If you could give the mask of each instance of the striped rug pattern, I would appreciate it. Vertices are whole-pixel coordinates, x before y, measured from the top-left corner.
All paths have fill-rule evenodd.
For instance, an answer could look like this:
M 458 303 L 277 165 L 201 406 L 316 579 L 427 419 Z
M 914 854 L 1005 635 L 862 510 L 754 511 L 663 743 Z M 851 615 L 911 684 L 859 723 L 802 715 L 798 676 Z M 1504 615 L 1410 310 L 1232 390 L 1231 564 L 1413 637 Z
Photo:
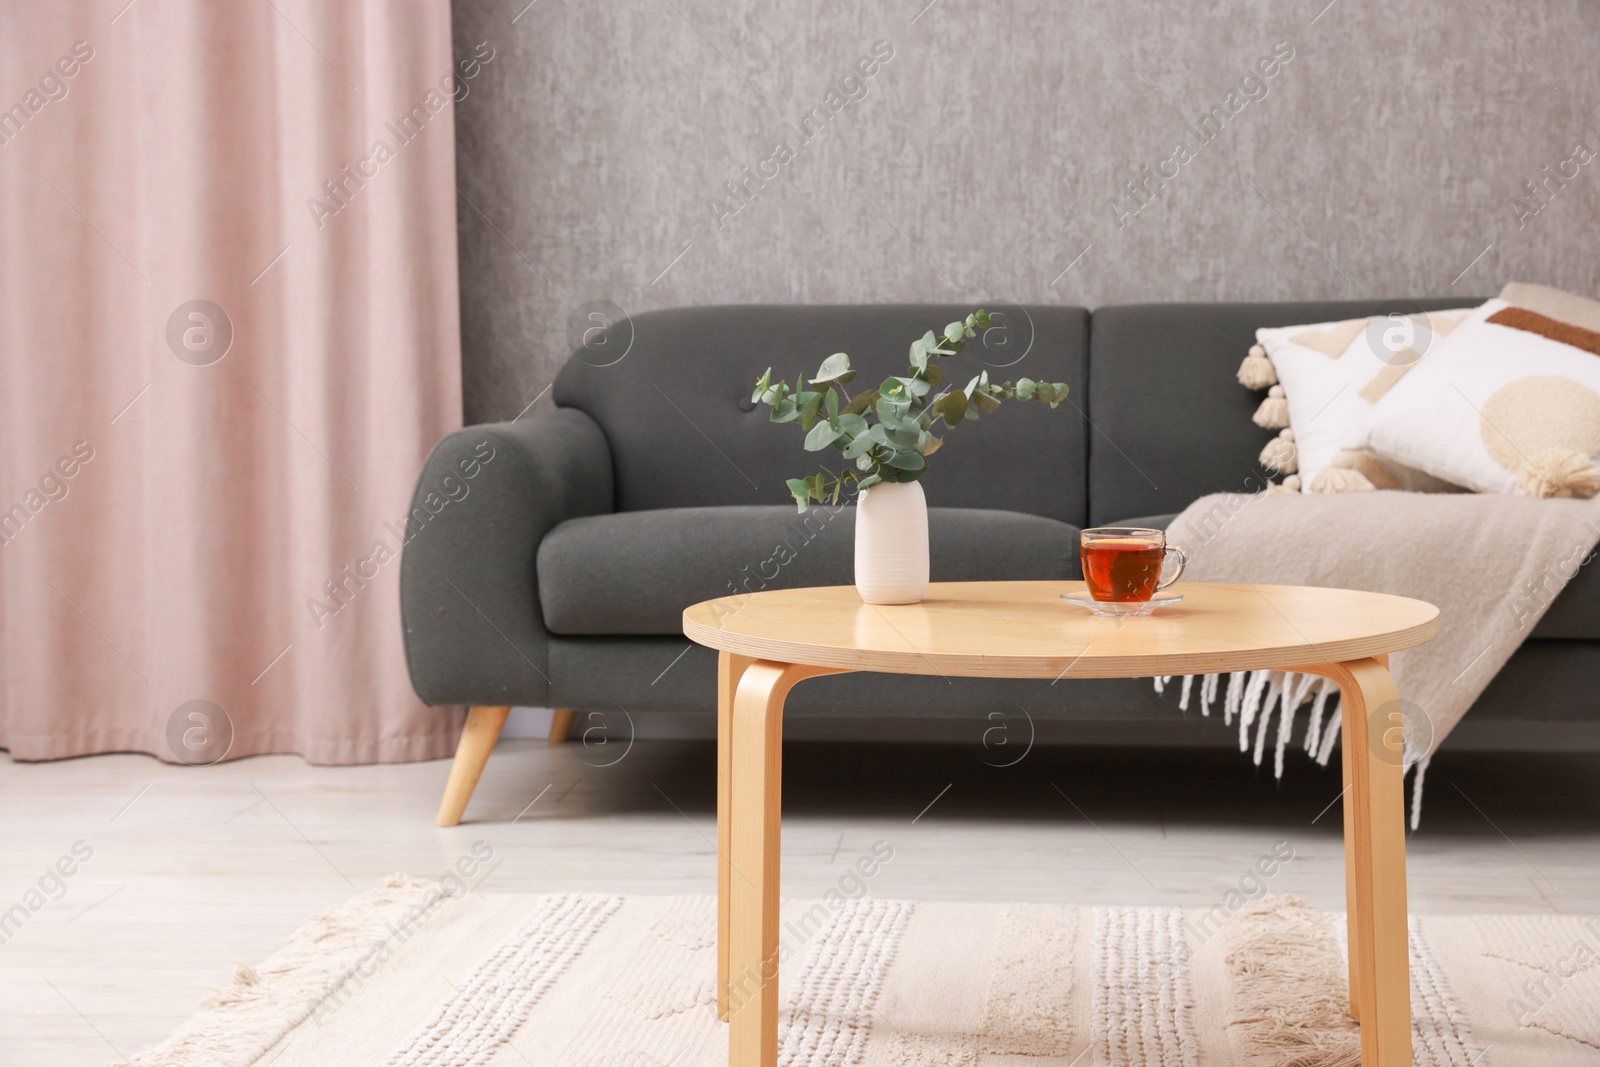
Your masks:
M 785 901 L 781 909 L 780 1064 L 784 1067 L 1217 1067 L 1356 1067 L 1360 1029 L 1345 1016 L 1343 920 L 1288 897 L 1266 897 L 1237 910 L 1220 928 L 1178 908 L 902 901 L 834 895 L 823 901 Z M 709 897 L 441 893 L 436 885 L 400 877 L 314 921 L 274 957 L 241 973 L 166 1043 L 133 1058 L 132 1067 L 321 1067 L 329 1063 L 419 1067 L 701 1067 L 726 1063 L 727 1027 L 715 1018 L 715 906 Z M 1414 1051 L 1417 1067 L 1576 1067 L 1600 1063 L 1600 921 L 1569 916 L 1422 916 L 1412 924 Z

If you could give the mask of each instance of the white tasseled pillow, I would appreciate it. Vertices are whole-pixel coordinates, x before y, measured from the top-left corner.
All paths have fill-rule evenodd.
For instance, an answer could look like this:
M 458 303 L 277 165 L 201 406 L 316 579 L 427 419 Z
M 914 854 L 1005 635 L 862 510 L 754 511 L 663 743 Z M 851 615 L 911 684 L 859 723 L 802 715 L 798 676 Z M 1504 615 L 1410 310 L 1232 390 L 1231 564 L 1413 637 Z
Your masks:
M 1283 431 L 1261 452 L 1261 464 L 1280 473 L 1295 474 L 1304 492 L 1342 492 L 1401 487 L 1437 492 L 1454 488 L 1431 477 L 1383 465 L 1367 452 L 1367 420 L 1376 402 L 1471 313 L 1466 308 L 1440 312 L 1385 316 L 1257 330 L 1257 341 L 1241 365 L 1238 380 L 1249 388 L 1269 390 L 1253 419 L 1259 426 Z

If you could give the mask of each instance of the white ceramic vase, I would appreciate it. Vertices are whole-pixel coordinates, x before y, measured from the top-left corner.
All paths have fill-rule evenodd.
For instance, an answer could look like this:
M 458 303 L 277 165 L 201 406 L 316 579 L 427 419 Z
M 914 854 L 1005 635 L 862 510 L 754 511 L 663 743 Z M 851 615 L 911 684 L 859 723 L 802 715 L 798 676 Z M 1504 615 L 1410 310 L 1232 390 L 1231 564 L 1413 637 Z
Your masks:
M 855 585 L 861 598 L 868 604 L 912 604 L 922 600 L 929 582 L 929 547 L 927 510 L 924 492 L 919 482 L 900 483 L 883 482 L 862 491 L 856 502 L 855 553 Z

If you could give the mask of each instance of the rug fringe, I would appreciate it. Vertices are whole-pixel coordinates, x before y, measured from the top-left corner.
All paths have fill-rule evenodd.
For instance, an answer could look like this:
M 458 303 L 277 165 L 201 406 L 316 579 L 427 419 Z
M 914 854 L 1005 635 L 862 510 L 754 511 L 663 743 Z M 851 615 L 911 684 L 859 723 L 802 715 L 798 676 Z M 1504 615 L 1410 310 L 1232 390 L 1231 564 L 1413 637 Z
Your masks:
M 1236 1013 L 1228 1025 L 1243 1028 L 1250 1048 L 1271 1054 L 1278 1067 L 1360 1067 L 1360 1029 L 1347 1017 L 1348 995 L 1344 966 L 1328 917 L 1292 896 L 1269 896 L 1245 906 L 1238 914 L 1245 920 L 1232 926 L 1226 960 Z
M 376 888 L 314 917 L 292 935 L 287 944 L 256 968 L 237 964 L 231 984 L 216 990 L 202 1005 L 202 1009 L 163 1043 L 114 1067 L 215 1067 L 222 1064 L 253 1063 L 310 1014 L 343 983 L 374 944 L 389 937 L 388 921 L 425 898 L 427 891 L 439 892 L 438 884 L 395 873 Z

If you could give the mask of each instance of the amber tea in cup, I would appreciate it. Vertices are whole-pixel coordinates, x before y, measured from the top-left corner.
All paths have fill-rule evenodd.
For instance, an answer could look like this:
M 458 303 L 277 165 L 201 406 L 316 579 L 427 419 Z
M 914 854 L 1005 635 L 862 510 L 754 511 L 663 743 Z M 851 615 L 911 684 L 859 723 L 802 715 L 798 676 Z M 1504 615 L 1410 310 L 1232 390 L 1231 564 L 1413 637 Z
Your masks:
M 1165 532 L 1157 529 L 1107 527 L 1087 529 L 1081 532 L 1080 555 L 1084 578 L 1090 594 L 1095 601 L 1126 602 L 1144 602 L 1179 579 L 1186 564 L 1186 556 L 1179 547 L 1166 545 Z M 1177 566 L 1169 578 L 1161 580 L 1168 553 L 1177 555 Z

